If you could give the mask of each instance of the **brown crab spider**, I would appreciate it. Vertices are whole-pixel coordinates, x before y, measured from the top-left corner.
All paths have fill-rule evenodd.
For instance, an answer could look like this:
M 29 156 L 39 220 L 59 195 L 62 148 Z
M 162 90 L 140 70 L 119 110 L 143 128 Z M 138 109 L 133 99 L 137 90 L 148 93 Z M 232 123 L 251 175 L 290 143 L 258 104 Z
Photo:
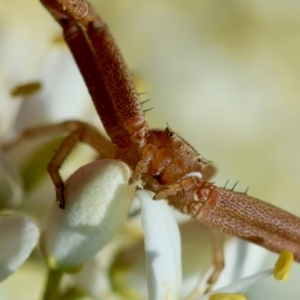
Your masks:
M 130 166 L 133 172 L 129 183 L 142 180 L 144 187 L 155 193 L 154 200 L 166 199 L 170 205 L 208 226 L 257 244 L 278 253 L 284 249 L 290 250 L 295 255 L 295 260 L 300 261 L 300 219 L 280 209 L 242 193 L 218 187 L 208 181 L 212 173 L 212 166 L 188 143 L 168 127 L 164 130 L 150 130 L 144 118 L 138 95 L 133 85 L 130 73 L 106 25 L 87 1 L 83 0 L 40 0 L 62 28 L 64 37 L 74 57 L 87 86 L 97 111 L 111 142 L 104 138 L 93 126 L 77 121 L 70 121 L 59 124 L 26 131 L 22 137 L 35 136 L 42 134 L 60 132 L 64 131 L 69 133 L 48 165 L 48 171 L 55 185 L 57 205 L 63 210 L 66 204 L 64 197 L 64 184 L 59 174 L 62 163 L 78 142 L 86 143 L 95 149 L 102 157 L 120 159 Z M 209 282 L 211 288 L 223 266 L 223 260 L 219 250 L 215 260 L 216 268 Z

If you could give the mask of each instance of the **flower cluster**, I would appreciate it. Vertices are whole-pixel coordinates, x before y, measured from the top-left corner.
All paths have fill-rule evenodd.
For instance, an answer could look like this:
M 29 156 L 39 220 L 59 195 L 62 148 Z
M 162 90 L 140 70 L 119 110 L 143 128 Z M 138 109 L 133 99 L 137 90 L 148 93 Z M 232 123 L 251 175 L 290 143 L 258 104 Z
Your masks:
M 0 206 L 2 210 L 0 217 L 0 299 L 31 299 L 41 297 L 45 299 L 76 299 L 80 298 L 105 299 L 194 299 L 205 300 L 245 299 L 246 288 L 271 275 L 285 280 L 291 263 L 290 253 L 283 253 L 277 267 L 256 274 L 266 260 L 266 252 L 258 247 L 226 236 L 225 249 L 226 267 L 212 294 L 202 295 L 207 288 L 206 283 L 212 271 L 210 236 L 207 228 L 174 212 L 164 201 L 153 201 L 151 193 L 127 184 L 130 174 L 129 168 L 123 162 L 107 160 L 94 161 L 95 153 L 86 148 L 76 148 L 64 166 L 62 172 L 66 182 L 66 210 L 60 211 L 55 204 L 54 188 L 46 173 L 46 165 L 61 139 L 56 136 L 39 136 L 34 139 L 25 139 L 13 148 L 0 150 Z M 69 119 L 87 120 L 100 126 L 81 78 L 65 45 L 61 43 L 59 29 L 38 3 L 24 3 L 18 1 L 18 10 L 10 3 L 5 4 L 0 15 L 4 25 L 6 15 L 13 16 L 9 28 L 5 28 L 1 37 L 2 44 L 24 52 L 26 56 L 13 55 L 5 47 L 0 46 L 1 97 L 0 124 L 1 144 L 19 135 L 26 128 L 47 123 L 54 123 Z M 183 76 L 197 66 L 186 57 L 183 65 L 177 60 Z M 175 14 L 174 6 L 161 5 L 157 10 L 166 13 L 170 7 Z M 183 96 L 181 90 L 173 89 L 169 97 Z M 194 96 L 200 87 L 194 83 L 189 96 Z M 40 23 L 38 27 L 26 21 L 31 18 Z M 246 128 L 251 137 L 255 128 Z M 228 97 L 233 95 L 221 92 L 222 96 Z M 138 68 L 138 62 L 132 62 L 133 67 Z M 131 20 L 130 26 L 139 27 Z M 177 18 L 178 23 L 183 25 L 183 20 Z M 152 65 L 148 70 L 148 77 L 152 71 Z M 164 64 L 153 64 L 160 68 Z M 258 292 L 264 291 L 263 285 Z M 147 10 L 139 6 L 140 11 Z M 192 59 L 194 50 L 190 50 Z

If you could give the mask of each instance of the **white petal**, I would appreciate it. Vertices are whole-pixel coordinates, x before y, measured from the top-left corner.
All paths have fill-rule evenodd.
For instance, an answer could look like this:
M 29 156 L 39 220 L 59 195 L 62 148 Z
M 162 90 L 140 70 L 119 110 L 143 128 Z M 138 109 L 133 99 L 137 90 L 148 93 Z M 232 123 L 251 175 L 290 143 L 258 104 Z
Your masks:
M 41 81 L 42 85 L 41 91 L 23 102 L 16 124 L 16 131 L 20 131 L 25 128 L 32 127 L 50 122 L 53 123 L 65 121 L 67 119 L 75 119 L 82 118 L 89 110 L 92 104 L 90 100 L 84 83 L 71 55 L 68 50 L 61 47 L 54 46 L 49 53 L 37 77 Z
M 0 240 L 0 281 L 4 280 L 7 277 L 15 271 L 28 257 L 33 249 L 36 245 L 38 241 L 39 235 L 39 231 L 35 224 L 26 216 L 18 215 L 10 214 L 12 215 L 2 215 L 0 218 L 0 233 L 1 231 Z
M 146 261 L 147 267 L 148 295 L 149 299 L 153 300 L 168 299 L 172 300 L 180 298 L 179 297 L 181 282 L 181 241 L 178 226 L 170 209 L 165 201 L 153 201 L 153 193 L 141 190 L 137 192 L 137 196 L 141 200 L 142 210 L 142 222 L 144 230 L 145 238 Z
M 261 270 L 261 266 L 268 252 L 263 248 L 259 246 L 236 238 L 231 238 L 224 246 L 224 252 L 225 268 L 221 273 L 219 278 L 215 286 L 214 285 L 214 290 L 218 289 L 224 286 L 228 285 L 234 281 L 244 277 L 249 276 Z
M 135 186 L 127 184 L 130 176 L 130 171 L 126 164 L 120 161 L 112 160 L 100 160 L 86 165 L 77 170 L 66 182 L 65 196 L 66 198 L 66 210 L 60 210 L 55 204 L 50 214 L 47 226 L 42 241 L 43 248 L 49 262 L 52 267 L 66 268 L 74 268 L 92 258 L 101 248 L 107 244 L 118 231 L 128 214 L 134 196 Z
M 0 202 L 2 202 L 6 205 L 10 206 L 14 206 L 20 204 L 22 197 L 23 192 L 22 189 L 22 185 L 21 178 L 19 174 L 12 164 L 8 161 L 2 152 L 0 150 Z

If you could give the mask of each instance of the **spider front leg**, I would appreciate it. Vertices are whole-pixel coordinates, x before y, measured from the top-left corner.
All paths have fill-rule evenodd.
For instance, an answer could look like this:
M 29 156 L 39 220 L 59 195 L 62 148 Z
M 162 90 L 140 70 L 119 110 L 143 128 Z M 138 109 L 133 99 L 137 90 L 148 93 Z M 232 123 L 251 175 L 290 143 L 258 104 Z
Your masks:
M 141 157 L 134 170 L 129 182 L 130 184 L 140 179 L 143 175 L 148 173 L 152 178 L 159 175 L 164 172 L 164 171 L 171 162 L 172 159 L 169 154 L 164 148 L 160 149 L 156 149 L 158 148 L 152 144 L 146 144 L 143 149 Z

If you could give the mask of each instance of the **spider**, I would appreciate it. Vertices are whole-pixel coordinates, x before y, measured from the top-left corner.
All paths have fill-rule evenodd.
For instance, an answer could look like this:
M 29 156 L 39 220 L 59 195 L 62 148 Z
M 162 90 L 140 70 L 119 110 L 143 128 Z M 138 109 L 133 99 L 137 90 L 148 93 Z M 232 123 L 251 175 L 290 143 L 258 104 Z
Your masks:
M 77 142 L 81 141 L 88 144 L 100 153 L 102 157 L 117 158 L 122 160 L 130 166 L 133 171 L 130 183 L 141 179 L 145 187 L 155 192 L 154 200 L 167 199 L 169 204 L 207 225 L 249 241 L 256 243 L 272 251 L 279 252 L 283 249 L 290 249 L 294 254 L 296 260 L 300 261 L 300 234 L 299 229 L 300 221 L 297 217 L 247 195 L 223 188 L 219 188 L 208 181 L 213 171 L 212 165 L 198 153 L 192 146 L 169 127 L 164 130 L 150 130 L 147 123 L 127 67 L 107 27 L 100 18 L 94 9 L 85 0 L 42 0 L 43 5 L 47 8 L 62 28 L 65 39 L 70 48 L 72 53 L 83 76 L 102 122 L 111 141 L 106 140 L 93 126 L 77 121 L 70 121 L 25 132 L 24 136 L 34 136 L 42 133 L 67 131 L 69 134 L 49 163 L 48 170 L 55 186 L 58 206 L 63 210 L 66 204 L 64 198 L 64 184 L 59 174 L 59 170 L 63 162 Z M 219 268 L 212 278 L 210 283 L 214 283 L 223 264 L 219 261 Z

